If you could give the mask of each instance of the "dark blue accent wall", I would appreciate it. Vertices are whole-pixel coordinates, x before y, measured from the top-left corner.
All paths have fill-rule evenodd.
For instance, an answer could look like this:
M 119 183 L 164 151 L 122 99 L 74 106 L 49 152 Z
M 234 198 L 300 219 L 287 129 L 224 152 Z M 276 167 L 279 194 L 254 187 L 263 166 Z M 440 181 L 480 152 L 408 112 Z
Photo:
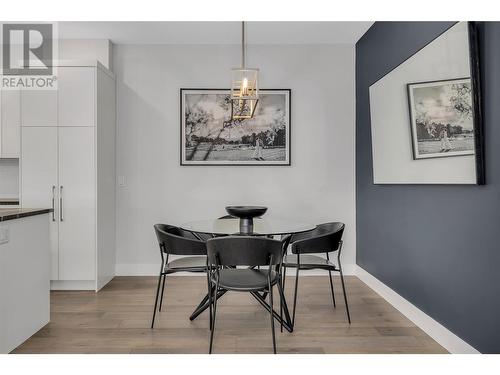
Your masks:
M 356 181 L 357 223 L 357 264 L 380 280 L 458 336 L 483 353 L 500 353 L 500 78 L 500 22 L 479 23 L 479 34 L 485 142 L 486 186 L 418 185 L 373 185 L 369 99 L 369 86 L 451 26 L 451 22 L 376 22 L 356 45 Z

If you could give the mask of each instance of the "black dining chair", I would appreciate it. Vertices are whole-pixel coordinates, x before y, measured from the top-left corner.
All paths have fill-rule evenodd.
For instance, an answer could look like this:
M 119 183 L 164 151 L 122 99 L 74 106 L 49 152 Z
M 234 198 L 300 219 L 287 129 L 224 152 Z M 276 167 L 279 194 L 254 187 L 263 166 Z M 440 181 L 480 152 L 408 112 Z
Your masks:
M 291 241 L 291 254 L 284 256 L 283 265 L 283 289 L 285 284 L 286 268 L 296 268 L 294 299 L 292 318 L 292 324 L 295 324 L 295 316 L 297 297 L 299 274 L 299 270 L 309 270 L 318 269 L 327 270 L 329 274 L 333 305 L 335 309 L 336 305 L 332 276 L 332 272 L 339 272 L 342 286 L 347 315 L 349 324 L 351 324 L 351 320 L 349 310 L 342 267 L 340 258 L 343 243 L 342 238 L 345 226 L 342 222 L 332 222 L 318 225 L 314 230 L 307 232 L 293 235 Z M 329 252 L 337 252 L 337 264 L 330 261 Z M 326 258 L 314 254 L 320 253 L 326 253 Z
M 277 240 L 262 237 L 242 236 L 228 236 L 208 240 L 206 244 L 207 248 L 209 281 L 213 287 L 209 299 L 211 322 L 210 328 L 211 332 L 210 337 L 209 354 L 212 351 L 217 309 L 217 294 L 220 290 L 255 293 L 263 291 L 269 294 L 271 327 L 274 354 L 276 354 L 276 344 L 273 311 L 273 286 L 277 285 L 280 297 L 280 305 L 284 298 L 283 290 L 281 286 L 282 242 Z M 268 269 L 255 269 L 256 266 L 268 266 Z M 249 268 L 237 268 L 237 266 L 248 266 Z
M 153 315 L 151 325 L 153 329 L 158 304 L 158 300 L 160 293 L 160 285 L 162 285 L 158 311 L 161 311 L 164 293 L 166 277 L 169 274 L 180 272 L 206 272 L 207 268 L 206 246 L 205 242 L 198 239 L 191 233 L 174 226 L 165 224 L 156 224 L 154 227 L 160 248 L 161 258 L 161 266 L 158 281 Z M 173 260 L 169 262 L 169 255 L 182 255 L 184 257 Z M 201 304 L 206 303 L 208 296 L 206 298 Z

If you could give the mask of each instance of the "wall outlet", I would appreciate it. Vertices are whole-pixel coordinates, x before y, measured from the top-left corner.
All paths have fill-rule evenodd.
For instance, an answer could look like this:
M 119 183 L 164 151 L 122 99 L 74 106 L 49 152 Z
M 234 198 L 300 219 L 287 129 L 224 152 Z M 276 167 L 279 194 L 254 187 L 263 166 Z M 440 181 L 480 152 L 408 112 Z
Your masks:
M 6 227 L 0 227 L 0 245 L 3 244 L 8 243 L 9 241 L 9 229 Z

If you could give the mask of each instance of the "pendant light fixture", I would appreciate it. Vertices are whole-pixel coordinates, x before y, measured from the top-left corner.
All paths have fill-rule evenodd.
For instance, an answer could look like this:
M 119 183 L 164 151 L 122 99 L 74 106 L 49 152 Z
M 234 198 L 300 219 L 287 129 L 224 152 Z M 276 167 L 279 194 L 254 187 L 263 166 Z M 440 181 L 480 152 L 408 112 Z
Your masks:
M 241 57 L 242 61 L 241 68 L 236 68 L 232 69 L 231 98 L 231 120 L 241 120 L 253 118 L 259 98 L 258 87 L 258 74 L 260 70 L 246 67 L 245 21 L 242 21 L 241 26 L 241 33 L 242 37 L 241 46 Z

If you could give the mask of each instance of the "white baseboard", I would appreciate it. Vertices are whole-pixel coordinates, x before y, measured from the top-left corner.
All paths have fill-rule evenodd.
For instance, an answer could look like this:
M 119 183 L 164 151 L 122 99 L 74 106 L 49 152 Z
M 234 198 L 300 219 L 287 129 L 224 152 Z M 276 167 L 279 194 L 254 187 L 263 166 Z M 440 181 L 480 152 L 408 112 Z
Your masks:
M 160 264 L 116 264 L 115 272 L 116 276 L 157 276 L 159 272 Z M 313 270 L 311 271 L 301 271 L 300 275 L 307 276 L 319 276 L 328 275 L 328 273 L 324 271 L 320 270 Z M 355 275 L 357 266 L 353 264 L 348 264 L 343 266 L 344 275 Z M 202 274 L 194 273 L 179 273 L 175 275 L 182 276 L 203 276 Z M 287 275 L 292 276 L 292 270 L 287 271 Z
M 115 275 L 118 276 L 158 276 L 160 269 L 161 264 L 139 264 L 133 263 L 131 264 L 128 263 L 124 264 L 115 264 Z
M 96 287 L 96 283 L 95 280 L 50 280 L 50 290 L 88 290 L 95 291 Z
M 451 353 L 456 354 L 478 354 L 481 353 L 450 331 L 397 293 L 372 275 L 359 266 L 356 266 L 356 276 L 387 301 L 442 346 Z
M 114 278 L 114 275 L 107 275 L 107 276 L 100 278 L 97 279 L 96 286 L 96 292 L 100 291 L 100 290 Z

